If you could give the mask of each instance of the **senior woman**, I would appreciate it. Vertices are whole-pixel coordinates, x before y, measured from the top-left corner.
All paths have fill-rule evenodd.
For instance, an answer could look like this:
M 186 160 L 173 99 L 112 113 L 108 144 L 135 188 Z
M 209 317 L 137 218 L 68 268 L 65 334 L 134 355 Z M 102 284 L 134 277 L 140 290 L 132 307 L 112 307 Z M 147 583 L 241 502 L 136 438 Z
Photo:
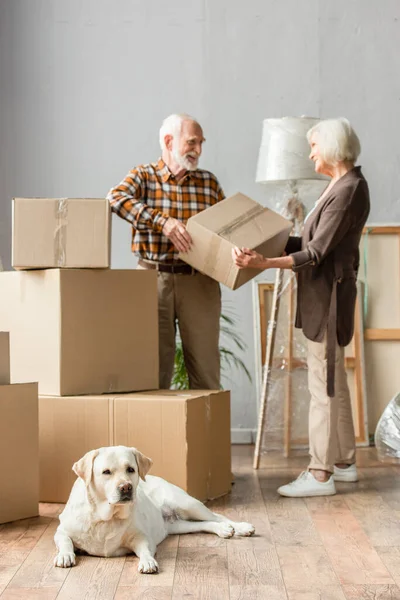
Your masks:
M 368 185 L 359 166 L 354 166 L 360 152 L 360 141 L 347 119 L 331 119 L 318 122 L 306 135 L 311 148 L 310 159 L 314 161 L 316 172 L 329 176 L 331 180 L 306 219 L 302 237 L 289 237 L 285 256 L 269 259 L 246 248 L 232 250 L 234 262 L 240 267 L 291 269 L 296 272 L 298 281 L 296 327 L 302 328 L 308 344 L 308 384 L 311 397 L 309 412 L 309 443 L 310 461 L 308 469 L 293 482 L 280 487 L 278 491 L 282 496 L 297 497 L 331 495 L 336 494 L 335 481 L 358 481 L 355 463 L 355 436 L 344 359 L 344 348 L 351 340 L 353 333 L 360 237 L 370 209 Z

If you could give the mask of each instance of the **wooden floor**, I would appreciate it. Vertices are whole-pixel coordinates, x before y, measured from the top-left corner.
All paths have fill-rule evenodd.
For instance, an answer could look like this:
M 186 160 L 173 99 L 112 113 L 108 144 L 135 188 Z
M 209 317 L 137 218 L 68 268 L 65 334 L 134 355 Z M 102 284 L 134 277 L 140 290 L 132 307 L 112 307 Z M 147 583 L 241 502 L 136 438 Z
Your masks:
M 276 488 L 298 474 L 307 463 L 305 455 L 285 459 L 276 453 L 263 457 L 260 471 L 252 471 L 252 446 L 235 446 L 233 452 L 236 481 L 231 495 L 210 504 L 212 508 L 238 520 L 249 520 L 256 526 L 257 535 L 251 538 L 236 538 L 225 540 L 209 534 L 196 534 L 170 537 L 159 547 L 158 556 L 161 572 L 157 575 L 138 575 L 136 556 L 108 559 L 83 556 L 78 558 L 77 566 L 70 570 L 54 568 L 52 564 L 55 551 L 53 537 L 61 505 L 41 504 L 41 517 L 0 526 L 0 600 L 51 600 L 166 599 L 243 600 L 400 600 L 400 466 L 383 465 L 376 460 L 374 449 L 364 449 L 357 452 L 361 478 L 358 484 L 337 484 L 338 494 L 332 497 L 307 499 L 288 499 L 277 497 Z

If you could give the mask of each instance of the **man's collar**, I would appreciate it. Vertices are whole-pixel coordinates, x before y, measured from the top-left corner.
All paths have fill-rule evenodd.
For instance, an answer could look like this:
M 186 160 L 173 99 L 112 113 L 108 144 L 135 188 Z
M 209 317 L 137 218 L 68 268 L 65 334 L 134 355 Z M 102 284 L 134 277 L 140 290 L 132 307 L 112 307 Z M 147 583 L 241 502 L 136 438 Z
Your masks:
M 160 157 L 157 163 L 157 170 L 161 176 L 162 181 L 164 182 L 168 181 L 172 174 L 169 169 L 165 163 L 161 158 Z
M 161 176 L 163 182 L 167 182 L 173 175 L 168 167 L 165 163 L 162 158 L 159 158 L 157 165 L 157 169 L 159 172 Z M 187 170 L 183 178 L 184 179 L 188 178 L 186 177 L 193 178 L 198 178 L 199 174 L 197 170 L 192 171 L 188 170 Z

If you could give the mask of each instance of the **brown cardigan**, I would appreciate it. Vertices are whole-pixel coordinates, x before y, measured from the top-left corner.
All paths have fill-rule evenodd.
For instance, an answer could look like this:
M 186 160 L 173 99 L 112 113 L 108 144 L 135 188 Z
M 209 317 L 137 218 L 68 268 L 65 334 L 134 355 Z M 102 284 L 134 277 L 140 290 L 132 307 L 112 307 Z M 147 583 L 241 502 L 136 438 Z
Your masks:
M 362 230 L 369 215 L 370 205 L 368 185 L 361 171 L 361 167 L 355 167 L 337 181 L 326 196 L 315 208 L 306 220 L 302 237 L 290 237 L 285 251 L 293 256 L 294 264 L 293 269 L 298 275 L 296 327 L 302 328 L 304 334 L 309 340 L 321 342 L 327 330 L 328 338 L 328 375 L 327 390 L 330 397 L 334 397 L 334 375 L 335 339 L 342 346 L 349 344 L 353 336 L 356 293 L 356 281 L 359 264 L 359 246 Z

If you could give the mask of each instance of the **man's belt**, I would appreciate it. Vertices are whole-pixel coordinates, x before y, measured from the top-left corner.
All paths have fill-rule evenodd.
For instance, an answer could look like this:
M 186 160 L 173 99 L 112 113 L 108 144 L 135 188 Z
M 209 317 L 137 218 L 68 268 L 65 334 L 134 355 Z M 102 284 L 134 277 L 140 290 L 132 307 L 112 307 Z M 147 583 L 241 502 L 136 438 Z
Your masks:
M 174 274 L 189 275 L 195 275 L 198 271 L 189 265 L 182 263 L 167 263 L 152 261 L 148 261 L 143 259 L 139 259 L 138 264 L 143 268 L 156 270 L 162 272 Z

